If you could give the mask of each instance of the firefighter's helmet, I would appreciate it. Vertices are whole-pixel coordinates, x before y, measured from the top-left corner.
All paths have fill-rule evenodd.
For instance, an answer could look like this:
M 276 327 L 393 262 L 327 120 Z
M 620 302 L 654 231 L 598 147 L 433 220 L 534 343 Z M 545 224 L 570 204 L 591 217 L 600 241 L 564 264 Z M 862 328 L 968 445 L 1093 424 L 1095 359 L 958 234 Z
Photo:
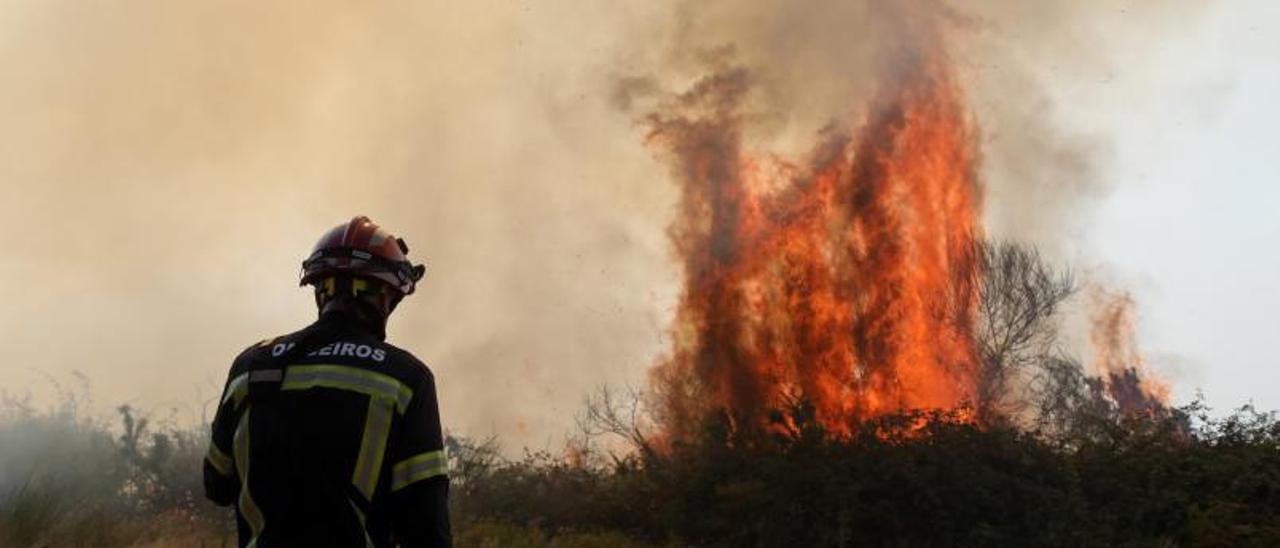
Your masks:
M 381 280 L 403 295 L 412 294 L 418 281 L 424 276 L 425 266 L 412 264 L 406 256 L 408 248 L 402 239 L 396 237 L 364 216 L 356 216 L 351 221 L 332 228 L 318 242 L 310 255 L 302 264 L 301 285 L 313 284 L 338 274 Z

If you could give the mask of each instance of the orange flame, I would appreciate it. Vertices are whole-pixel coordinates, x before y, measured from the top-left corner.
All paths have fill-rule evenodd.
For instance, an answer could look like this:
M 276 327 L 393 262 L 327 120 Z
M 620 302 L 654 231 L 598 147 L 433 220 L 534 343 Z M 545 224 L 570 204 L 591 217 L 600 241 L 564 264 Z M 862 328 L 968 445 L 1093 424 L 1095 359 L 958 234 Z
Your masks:
M 669 436 L 686 436 L 706 412 L 724 411 L 737 420 L 767 426 L 769 412 L 801 401 L 812 406 L 816 420 L 833 432 L 847 432 L 860 420 L 903 409 L 953 409 L 974 397 L 976 362 L 974 328 L 978 290 L 975 245 L 980 237 L 981 192 L 976 176 L 975 132 L 946 56 L 913 57 L 909 71 L 898 67 L 897 85 L 884 89 L 861 129 L 853 136 L 830 131 L 801 165 L 743 152 L 739 106 L 750 85 L 745 70 L 721 70 L 669 105 L 668 113 L 650 116 L 651 142 L 670 153 L 682 192 L 679 216 L 669 232 L 684 266 L 685 286 L 674 327 L 672 353 L 652 371 L 662 421 Z
M 1146 413 L 1164 407 L 1169 398 L 1169 388 L 1149 374 L 1144 358 L 1138 350 L 1136 342 L 1134 312 L 1135 302 L 1128 293 L 1111 293 L 1094 286 L 1091 291 L 1092 317 L 1092 327 L 1090 337 L 1094 353 L 1093 367 L 1102 380 L 1108 394 L 1115 402 L 1122 414 Z

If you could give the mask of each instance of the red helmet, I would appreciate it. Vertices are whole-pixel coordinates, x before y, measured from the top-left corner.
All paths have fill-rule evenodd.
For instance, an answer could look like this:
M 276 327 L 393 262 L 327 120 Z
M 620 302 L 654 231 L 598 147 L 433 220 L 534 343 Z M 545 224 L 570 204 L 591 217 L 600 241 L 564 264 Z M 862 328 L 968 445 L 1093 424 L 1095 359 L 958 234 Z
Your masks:
M 406 258 L 408 248 L 402 239 L 395 237 L 364 216 L 356 216 L 349 222 L 337 226 L 327 232 L 318 242 L 310 255 L 302 264 L 302 274 L 300 285 L 312 284 L 332 274 L 348 274 L 381 280 L 404 295 L 413 294 L 417 281 L 423 277 L 426 268 L 422 265 L 414 265 Z

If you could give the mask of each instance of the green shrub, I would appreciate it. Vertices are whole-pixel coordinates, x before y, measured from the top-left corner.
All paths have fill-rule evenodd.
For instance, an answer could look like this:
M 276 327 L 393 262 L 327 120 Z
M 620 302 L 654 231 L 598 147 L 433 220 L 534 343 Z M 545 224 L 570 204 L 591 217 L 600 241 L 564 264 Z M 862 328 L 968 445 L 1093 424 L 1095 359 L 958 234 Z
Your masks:
M 733 431 L 728 420 L 709 420 L 700 437 L 652 457 L 628 456 L 604 466 L 574 465 L 543 453 L 515 461 L 494 461 L 454 496 L 461 514 L 541 531 L 611 530 L 649 543 L 709 546 L 1022 545 L 1280 545 L 1280 429 L 1274 416 L 1243 409 L 1224 419 L 1211 419 L 1195 405 L 1178 411 L 1097 423 L 1075 439 L 1053 438 L 1007 426 L 980 427 L 955 415 L 910 413 L 870 421 L 848 437 L 831 436 L 796 415 L 802 427 L 788 434 Z

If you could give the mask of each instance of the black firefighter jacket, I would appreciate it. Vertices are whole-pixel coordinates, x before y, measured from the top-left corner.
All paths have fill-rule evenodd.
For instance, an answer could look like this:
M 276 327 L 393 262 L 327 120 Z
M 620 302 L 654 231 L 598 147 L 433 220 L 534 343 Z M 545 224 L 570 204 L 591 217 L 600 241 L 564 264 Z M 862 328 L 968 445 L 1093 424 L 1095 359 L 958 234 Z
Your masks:
M 260 343 L 244 351 L 234 362 L 212 426 L 212 438 L 204 464 L 204 483 L 207 497 L 219 505 L 235 505 L 240 545 L 260 548 L 389 546 L 422 547 L 450 545 L 447 468 L 432 372 L 412 355 L 383 341 L 383 335 L 362 329 L 341 313 L 329 313 L 304 330 Z

